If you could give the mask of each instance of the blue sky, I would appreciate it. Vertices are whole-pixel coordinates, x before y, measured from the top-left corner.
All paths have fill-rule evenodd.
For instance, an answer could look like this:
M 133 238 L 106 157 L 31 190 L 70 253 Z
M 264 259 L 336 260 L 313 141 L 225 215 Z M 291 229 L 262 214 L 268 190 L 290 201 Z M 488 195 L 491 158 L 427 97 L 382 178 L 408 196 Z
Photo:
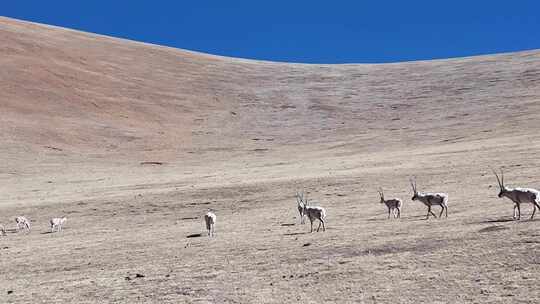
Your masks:
M 300 0 L 248 1 L 207 1 L 203 0 L 181 1 L 116 1 L 110 0 L 76 1 L 70 0 L 36 1 L 4 1 L 0 7 L 0 15 L 141 41 L 220 55 L 277 61 L 316 63 L 360 63 L 389 62 L 454 57 L 514 51 L 540 48 L 540 1 L 476 1 L 472 0 L 436 1 L 370 1 L 366 0 L 346 1 L 304 1 Z

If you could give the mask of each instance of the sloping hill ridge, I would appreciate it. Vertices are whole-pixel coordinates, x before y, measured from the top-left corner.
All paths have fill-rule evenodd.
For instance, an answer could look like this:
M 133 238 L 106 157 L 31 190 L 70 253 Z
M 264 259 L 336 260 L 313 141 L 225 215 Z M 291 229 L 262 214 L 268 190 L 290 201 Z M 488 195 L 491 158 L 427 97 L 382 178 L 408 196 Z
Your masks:
M 7 303 L 61 302 L 66 303 L 330 303 L 534 303 L 538 298 L 540 231 L 538 216 L 530 221 L 531 205 L 521 207 L 522 220 L 512 220 L 512 203 L 497 197 L 498 187 L 490 168 L 504 167 L 507 185 L 540 188 L 540 51 L 443 60 L 388 64 L 312 65 L 263 62 L 219 57 L 111 38 L 0 17 L 0 223 L 6 227 L 7 237 L 0 236 L 0 298 Z M 409 178 L 416 176 L 419 191 L 440 191 L 449 193 L 449 218 L 426 220 L 426 205 L 412 200 Z M 313 203 L 327 208 L 326 232 L 310 233 L 309 223 L 301 226 L 294 194 L 302 189 Z M 379 186 L 388 195 L 403 199 L 401 218 L 389 220 L 386 208 L 379 201 Z M 206 237 L 202 216 L 210 208 L 217 214 L 216 237 Z M 16 232 L 13 218 L 22 214 L 32 221 L 31 233 Z M 50 218 L 68 216 L 65 230 L 50 234 Z
M 385 64 L 314 65 L 277 63 L 227 58 L 140 43 L 0 17 L 0 96 L 1 110 L 0 158 L 10 160 L 3 168 L 5 179 L 32 173 L 32 166 L 51 166 L 57 169 L 71 163 L 106 163 L 108 168 L 120 163 L 138 164 L 143 161 L 157 161 L 175 164 L 218 162 L 247 159 L 255 152 L 256 159 L 267 158 L 302 161 L 307 154 L 334 147 L 328 155 L 373 153 L 449 144 L 457 142 L 507 138 L 511 141 L 537 140 L 540 117 L 540 51 L 533 51 L 455 59 Z

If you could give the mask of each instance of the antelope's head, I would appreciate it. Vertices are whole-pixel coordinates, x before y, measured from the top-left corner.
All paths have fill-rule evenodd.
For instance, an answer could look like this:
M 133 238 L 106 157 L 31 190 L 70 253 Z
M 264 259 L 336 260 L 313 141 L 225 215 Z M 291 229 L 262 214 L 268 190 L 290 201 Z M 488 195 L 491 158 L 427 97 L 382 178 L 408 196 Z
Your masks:
M 492 170 L 495 175 L 497 179 L 497 181 L 499 185 L 500 190 L 498 196 L 500 198 L 505 194 L 503 193 L 507 192 L 507 189 L 504 184 L 504 175 L 502 169 L 500 169 L 501 171 L 501 175 L 500 179 L 499 177 L 495 170 L 492 169 Z
M 411 199 L 412 200 L 414 201 L 418 199 L 418 194 L 416 186 L 416 181 L 415 179 L 411 179 L 410 181 L 413 192 L 413 195 Z
M 297 191 L 295 196 L 297 200 L 297 203 L 300 208 L 303 208 L 305 204 L 304 201 L 304 192 L 300 193 Z
M 378 192 L 380 197 L 380 203 L 384 203 L 384 193 L 382 188 L 379 188 Z

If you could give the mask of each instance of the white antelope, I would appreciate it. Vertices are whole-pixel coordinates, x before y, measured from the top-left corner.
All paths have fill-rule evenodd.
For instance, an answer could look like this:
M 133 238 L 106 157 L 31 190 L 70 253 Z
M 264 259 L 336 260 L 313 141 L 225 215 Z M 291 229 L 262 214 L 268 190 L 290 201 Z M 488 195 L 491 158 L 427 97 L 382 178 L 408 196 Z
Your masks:
M 384 197 L 384 193 L 382 188 L 381 187 L 379 191 L 380 199 L 380 203 L 386 205 L 388 209 L 388 218 L 389 220 L 392 213 L 394 217 L 395 218 L 400 218 L 402 205 L 402 200 L 398 198 L 394 198 L 386 199 Z
M 307 198 L 307 196 L 303 202 L 303 212 L 308 218 L 310 220 L 311 228 L 310 232 L 313 232 L 313 221 L 317 219 L 318 221 L 319 219 L 319 225 L 316 231 L 317 231 L 318 233 L 322 223 L 323 231 L 325 231 L 325 222 L 326 212 L 324 208 L 315 206 L 309 206 L 309 205 Z
M 25 231 L 30 232 L 31 227 L 30 222 L 26 217 L 22 216 L 19 216 L 15 218 L 15 219 L 17 226 L 17 231 L 19 231 L 22 229 L 27 230 Z
M 300 217 L 300 224 L 304 224 L 305 222 L 305 217 L 306 215 L 304 211 L 304 205 L 305 207 L 304 198 L 304 193 L 302 192 L 301 194 L 297 192 L 296 191 L 297 207 Z
M 208 236 L 209 236 L 213 237 L 214 235 L 215 226 L 216 222 L 216 215 L 212 212 L 208 211 L 204 216 L 205 221 L 206 225 L 206 228 L 208 232 Z
M 63 231 L 62 230 L 63 226 L 67 220 L 66 216 L 62 218 L 53 218 L 50 220 L 51 232 L 52 234 L 54 231 L 56 227 L 57 232 Z
M 431 207 L 435 205 L 436 207 L 437 205 L 442 208 L 438 218 L 442 217 L 443 212 L 445 212 L 447 218 L 448 216 L 448 194 L 444 193 L 433 193 L 417 192 L 416 181 L 411 179 L 411 184 L 413 192 L 414 193 L 412 199 L 413 201 L 418 200 L 428 207 L 428 211 L 427 214 L 426 219 L 429 219 L 429 215 L 432 214 L 436 218 L 437 216 L 432 212 Z
M 497 179 L 500 189 L 498 196 L 499 198 L 506 197 L 514 202 L 514 212 L 513 219 L 520 219 L 521 214 L 520 209 L 520 203 L 529 203 L 533 205 L 533 212 L 530 218 L 532 220 L 536 212 L 536 208 L 540 209 L 540 193 L 538 190 L 530 188 L 509 188 L 504 185 L 504 176 L 501 168 L 501 175 L 500 179 L 496 172 L 492 169 Z

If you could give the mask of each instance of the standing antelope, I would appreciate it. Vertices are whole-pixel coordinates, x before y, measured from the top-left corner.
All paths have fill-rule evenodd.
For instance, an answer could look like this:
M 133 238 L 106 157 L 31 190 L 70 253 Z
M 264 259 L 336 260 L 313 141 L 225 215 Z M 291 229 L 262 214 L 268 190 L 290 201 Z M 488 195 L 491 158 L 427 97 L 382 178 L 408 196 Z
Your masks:
M 22 229 L 27 230 L 25 231 L 30 232 L 30 228 L 31 228 L 30 222 L 26 217 L 22 216 L 19 216 L 15 218 L 15 219 L 17 226 L 17 231 L 19 231 Z
M 63 231 L 62 230 L 62 228 L 65 223 L 67 220 L 66 216 L 62 218 L 53 218 L 50 220 L 51 232 L 52 234 L 54 231 L 56 227 L 57 232 Z
M 309 218 L 311 226 L 311 228 L 310 232 L 313 232 L 313 221 L 317 219 L 318 221 L 319 219 L 319 225 L 316 231 L 317 231 L 318 233 L 322 223 L 323 231 L 325 231 L 325 222 L 326 212 L 324 208 L 315 206 L 309 206 L 309 205 L 307 198 L 307 196 L 303 202 L 304 207 L 303 208 L 303 213 Z
M 301 194 L 297 192 L 296 191 L 297 207 L 300 217 L 300 224 L 304 224 L 305 222 L 305 217 L 306 215 L 304 211 L 304 205 L 305 207 L 304 198 L 304 193 L 302 192 Z
M 388 219 L 390 219 L 391 212 L 393 214 L 394 218 L 400 218 L 401 211 L 402 205 L 402 200 L 398 198 L 394 198 L 386 199 L 384 197 L 384 193 L 382 188 L 381 187 L 379 191 L 380 199 L 380 203 L 386 205 L 388 209 Z
M 413 192 L 414 193 L 412 199 L 413 201 L 418 200 L 427 206 L 428 208 L 426 219 L 429 219 L 429 215 L 432 214 L 435 218 L 437 217 L 431 210 L 431 206 L 437 205 L 442 208 L 438 218 L 442 217 L 443 212 L 445 212 L 447 218 L 448 214 L 448 194 L 444 193 L 433 193 L 417 192 L 416 181 L 412 179 L 410 180 Z
M 533 204 L 533 212 L 530 218 L 532 220 L 536 212 L 536 208 L 540 209 L 540 193 L 538 190 L 530 188 L 509 188 L 504 185 L 504 176 L 501 168 L 501 175 L 500 179 L 496 172 L 492 168 L 492 170 L 496 177 L 500 188 L 500 191 L 498 195 L 499 198 L 506 197 L 514 202 L 514 212 L 513 219 L 519 220 L 521 215 L 520 208 L 520 203 L 529 203 Z
M 208 232 L 208 236 L 213 237 L 214 235 L 215 226 L 216 222 L 216 216 L 213 212 L 209 211 L 204 216 L 205 221 L 206 225 L 206 228 Z
M 3 225 L 0 225 L 0 234 L 1 236 L 5 236 L 6 234 L 6 233 L 5 229 Z

